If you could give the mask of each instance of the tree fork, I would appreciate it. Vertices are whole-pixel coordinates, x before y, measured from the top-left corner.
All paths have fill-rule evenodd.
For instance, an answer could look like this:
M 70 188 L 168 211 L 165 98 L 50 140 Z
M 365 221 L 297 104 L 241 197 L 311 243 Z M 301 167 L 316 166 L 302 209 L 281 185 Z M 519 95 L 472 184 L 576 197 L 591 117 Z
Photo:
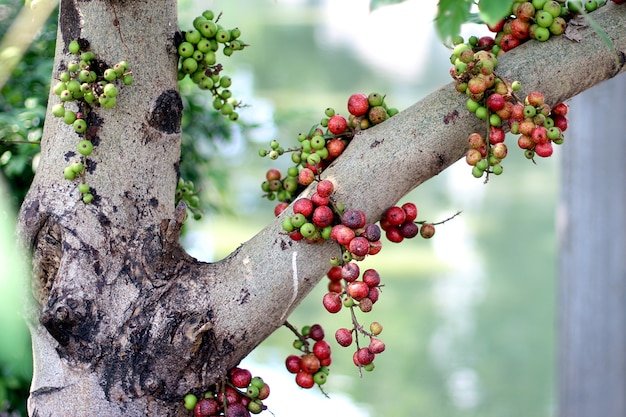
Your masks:
M 19 238 L 33 254 L 33 289 L 29 315 L 36 367 L 29 402 L 29 413 L 34 416 L 84 416 L 96 412 L 109 416 L 147 415 L 156 416 L 188 415 L 180 400 L 188 391 L 200 392 L 218 380 L 279 326 L 323 276 L 338 248 L 331 242 L 315 245 L 293 242 L 281 231 L 282 216 L 291 214 L 291 208 L 221 262 L 201 263 L 187 255 L 177 242 L 186 209 L 173 207 L 180 148 L 180 119 L 183 106 L 177 91 L 175 38 L 178 30 L 175 0 L 132 2 L 62 0 L 53 79 L 68 61 L 67 46 L 74 37 L 88 40 L 97 58 L 111 64 L 123 59 L 129 61 L 136 83 L 122 89 L 115 109 L 92 109 L 100 121 L 88 180 L 97 195 L 92 204 L 83 204 L 74 184 L 61 175 L 76 146 L 77 135 L 56 118 L 46 118 L 40 166 L 19 215 Z M 335 183 L 335 198 L 349 208 L 361 208 L 372 222 L 407 193 L 465 155 L 467 135 L 484 125 L 464 109 L 464 97 L 449 84 L 380 125 L 359 133 L 341 157 L 321 175 Z M 521 80 L 524 92 L 540 89 L 550 104 L 561 102 L 623 71 L 626 46 L 626 8 L 610 4 L 592 14 L 616 46 L 614 51 L 590 28 L 580 29 L 584 41 L 578 44 L 560 36 L 542 44 L 530 41 L 499 58 L 498 74 L 508 81 Z

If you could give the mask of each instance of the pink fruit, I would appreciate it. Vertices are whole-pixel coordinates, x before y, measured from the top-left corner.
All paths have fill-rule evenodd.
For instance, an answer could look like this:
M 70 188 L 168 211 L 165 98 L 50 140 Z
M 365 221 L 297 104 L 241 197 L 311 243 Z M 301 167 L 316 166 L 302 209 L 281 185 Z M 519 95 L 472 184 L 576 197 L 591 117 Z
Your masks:
M 374 269 L 367 269 L 363 274 L 363 282 L 364 282 L 370 287 L 375 287 L 379 285 L 380 283 L 380 276 L 378 272 Z
M 339 115 L 334 115 L 329 119 L 328 124 L 328 129 L 331 133 L 335 135 L 339 135 L 345 132 L 347 128 L 347 121 L 343 116 Z
M 348 250 L 354 255 L 363 257 L 369 253 L 370 243 L 365 237 L 359 237 L 354 237 L 350 242 L 348 246 Z
M 358 117 L 363 115 L 368 112 L 369 108 L 368 96 L 362 93 L 356 93 L 351 95 L 348 101 L 348 111 L 353 115 Z
M 301 369 L 301 360 L 299 356 L 295 355 L 289 355 L 286 359 L 285 363 L 288 371 L 295 374 L 299 372 Z
M 309 198 L 304 197 L 294 201 L 293 206 L 294 214 L 300 213 L 306 217 L 310 217 L 313 212 L 313 203 Z
M 342 307 L 342 303 L 341 298 L 339 294 L 335 292 L 330 292 L 325 294 L 323 298 L 323 304 L 326 310 L 331 313 L 336 313 L 340 311 Z
M 324 205 L 316 207 L 313 213 L 313 222 L 317 227 L 323 228 L 331 225 L 334 218 L 334 214 L 330 207 Z
M 334 190 L 334 186 L 332 182 L 328 180 L 321 180 L 317 185 L 316 190 L 318 194 L 322 197 L 328 197 L 332 194 Z
M 335 338 L 337 342 L 340 346 L 346 347 L 350 345 L 351 344 L 353 340 L 351 331 L 345 328 L 340 328 L 336 330 L 335 334 Z

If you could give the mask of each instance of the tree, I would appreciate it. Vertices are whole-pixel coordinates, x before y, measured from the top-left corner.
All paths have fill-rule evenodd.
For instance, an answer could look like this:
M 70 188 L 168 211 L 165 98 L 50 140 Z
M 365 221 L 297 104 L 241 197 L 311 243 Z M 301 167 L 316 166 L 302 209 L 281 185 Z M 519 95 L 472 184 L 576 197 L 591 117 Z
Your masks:
M 93 109 L 96 149 L 89 177 L 96 196 L 91 204 L 81 203 L 75 186 L 61 177 L 77 138 L 58 118 L 46 119 L 40 167 L 20 212 L 19 237 L 33 253 L 33 303 L 29 313 L 36 368 L 29 405 L 31 415 L 87 415 L 95 410 L 104 415 L 187 415 L 180 399 L 187 393 L 215 382 L 280 325 L 324 274 L 335 248 L 333 244 L 308 245 L 292 242 L 280 233 L 282 216 L 221 262 L 203 264 L 188 256 L 177 243 L 186 208 L 173 206 L 180 149 L 181 102 L 176 80 L 176 2 L 170 0 L 148 3 L 63 2 L 61 8 L 53 77 L 58 75 L 70 41 L 79 37 L 89 40 L 92 49 L 109 64 L 127 59 L 136 78 L 114 109 Z M 467 133 L 478 128 L 480 123 L 464 110 L 464 101 L 450 84 L 376 127 L 361 132 L 345 152 L 322 176 L 335 182 L 337 199 L 349 207 L 362 207 L 369 219 L 376 219 L 405 194 L 465 155 Z M 623 7 L 609 5 L 593 14 L 615 46 L 614 51 L 590 28 L 580 29 L 584 42 L 578 44 L 563 38 L 542 44 L 528 43 L 510 52 L 499 61 L 500 75 L 521 80 L 525 92 L 540 88 L 551 103 L 561 102 L 623 71 L 623 54 L 626 44 Z

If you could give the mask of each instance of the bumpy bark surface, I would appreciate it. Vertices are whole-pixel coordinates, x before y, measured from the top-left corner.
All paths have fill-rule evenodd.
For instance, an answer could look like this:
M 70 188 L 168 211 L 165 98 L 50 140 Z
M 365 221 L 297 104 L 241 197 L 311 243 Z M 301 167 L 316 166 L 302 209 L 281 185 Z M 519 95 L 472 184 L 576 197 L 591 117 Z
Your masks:
M 28 407 L 32 416 L 160 416 L 189 415 L 180 401 L 188 391 L 199 391 L 216 381 L 278 327 L 325 273 L 329 258 L 338 249 L 332 244 L 310 245 L 292 242 L 280 232 L 281 217 L 224 260 L 214 264 L 198 263 L 177 244 L 185 209 L 172 205 L 179 159 L 181 100 L 177 90 L 175 38 L 178 29 L 175 0 L 145 1 L 62 0 L 53 80 L 68 62 L 67 44 L 74 38 L 86 38 L 99 59 L 108 65 L 127 59 L 135 76 L 135 84 L 121 89 L 115 109 L 93 108 L 88 115 L 95 149 L 89 160 L 87 180 L 96 194 L 92 204 L 82 204 L 75 183 L 63 179 L 63 169 L 76 155 L 77 134 L 55 117 L 46 118 L 41 161 L 37 175 L 20 213 L 19 232 L 21 240 L 33 253 L 33 299 L 30 316 L 35 358 L 35 373 Z M 464 110 L 464 98 L 448 85 L 384 123 L 359 134 L 345 152 L 323 175 L 335 183 L 337 199 L 350 208 L 363 208 L 371 221 L 411 190 L 464 156 L 467 134 L 481 125 Z M 593 14 L 618 48 L 612 51 L 591 29 L 582 29 L 583 42 L 578 44 L 562 37 L 542 44 L 530 42 L 500 58 L 499 76 L 523 81 L 524 92 L 541 88 L 550 103 L 563 101 L 622 71 L 626 48 L 625 7 L 610 5 Z

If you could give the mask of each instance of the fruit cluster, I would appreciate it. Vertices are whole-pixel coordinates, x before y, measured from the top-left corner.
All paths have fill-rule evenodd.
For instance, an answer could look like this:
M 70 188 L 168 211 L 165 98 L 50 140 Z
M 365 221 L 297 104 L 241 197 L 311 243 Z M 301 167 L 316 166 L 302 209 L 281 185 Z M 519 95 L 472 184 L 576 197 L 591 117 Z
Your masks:
M 262 401 L 266 399 L 270 393 L 270 387 L 258 376 L 253 377 L 249 370 L 237 367 L 228 371 L 228 380 L 219 387 L 217 385 L 215 391 L 208 391 L 200 398 L 192 393 L 186 395 L 184 399 L 184 405 L 186 409 L 193 410 L 194 417 L 212 417 L 227 416 L 248 417 L 252 414 L 258 414 L 267 408 Z
M 408 202 L 400 206 L 394 206 L 387 209 L 380 221 L 381 228 L 385 231 L 385 235 L 388 240 L 392 242 L 398 243 L 402 242 L 405 238 L 410 239 L 420 234 L 423 238 L 429 239 L 435 234 L 435 228 L 433 223 L 429 223 L 422 221 L 416 221 L 418 210 L 414 203 Z M 421 228 L 417 225 L 421 223 Z
M 353 333 L 356 334 L 356 349 L 353 355 L 353 363 L 360 368 L 370 371 L 374 370 L 374 360 L 376 355 L 382 353 L 386 347 L 384 343 L 377 337 L 382 332 L 383 328 L 381 324 L 377 322 L 372 322 L 369 327 L 369 333 L 360 326 L 352 328 L 354 329 L 340 328 L 335 331 L 335 338 L 338 344 L 344 347 L 350 346 L 353 342 Z M 370 339 L 367 347 L 360 347 L 358 336 L 360 334 L 364 334 Z
M 513 3 L 510 15 L 488 28 L 496 34 L 494 38 L 484 37 L 477 41 L 482 46 L 496 46 L 496 54 L 499 48 L 505 52 L 518 46 L 529 39 L 534 39 L 542 42 L 547 40 L 552 36 L 562 35 L 566 29 L 568 20 L 577 14 L 583 12 L 591 12 L 604 5 L 607 0 L 568 0 L 544 0 L 522 1 L 517 0 Z
M 289 355 L 286 359 L 285 363 L 287 370 L 291 373 L 296 375 L 295 380 L 297 385 L 306 389 L 311 388 L 316 385 L 321 388 L 326 383 L 329 373 L 329 367 L 332 362 L 331 351 L 331 347 L 324 339 L 325 334 L 323 328 L 318 324 L 304 326 L 300 333 L 290 325 L 286 324 L 296 335 L 297 337 L 292 346 L 302 352 L 300 355 Z M 311 341 L 313 344 L 311 348 Z
M 213 107 L 234 122 L 239 116 L 236 110 L 242 104 L 232 97 L 232 93 L 229 88 L 233 80 L 228 76 L 220 75 L 223 68 L 222 64 L 218 63 L 216 54 L 220 49 L 225 56 L 231 56 L 234 51 L 243 50 L 247 45 L 240 38 L 241 32 L 239 28 L 227 29 L 218 24 L 221 14 L 216 16 L 212 10 L 207 10 L 193 20 L 193 29 L 186 31 L 178 42 L 177 49 L 179 57 L 178 79 L 183 80 L 187 75 L 201 90 L 210 90 L 214 98 Z
M 285 208 L 307 186 L 337 157 L 342 153 L 349 142 L 359 130 L 364 130 L 387 119 L 398 113 L 396 108 L 388 107 L 384 100 L 384 96 L 378 93 L 372 93 L 368 95 L 361 93 L 354 93 L 348 100 L 348 119 L 341 115 L 336 113 L 333 108 L 327 108 L 319 124 L 314 125 L 307 134 L 301 132 L 297 137 L 299 147 L 284 149 L 277 140 L 271 140 L 269 149 L 261 149 L 258 154 L 262 157 L 267 156 L 271 159 L 276 159 L 285 153 L 290 151 L 292 161 L 295 165 L 289 168 L 285 177 L 277 170 L 269 170 L 261 186 L 266 198 L 279 201 L 275 214 Z
M 68 49 L 74 57 L 67 65 L 67 69 L 59 74 L 59 80 L 52 88 L 53 93 L 62 101 L 52 106 L 51 111 L 53 115 L 62 119 L 64 123 L 71 125 L 81 139 L 77 146 L 77 151 L 81 156 L 79 161 L 73 161 L 64 170 L 64 177 L 69 180 L 73 180 L 78 177 L 82 180 L 78 187 L 84 203 L 91 203 L 94 197 L 85 181 L 85 167 L 87 163 L 86 157 L 93 152 L 92 133 L 88 131 L 87 115 L 92 106 L 100 106 L 104 108 L 113 108 L 117 101 L 118 89 L 120 85 L 132 85 L 133 77 L 126 61 L 120 61 L 111 68 L 107 68 L 101 61 L 96 60 L 95 53 L 88 51 L 89 43 L 84 39 L 70 41 Z M 71 110 L 65 107 L 72 102 L 76 102 L 77 110 Z
M 495 70 L 498 59 L 494 52 L 495 45 L 480 41 L 476 42 L 460 43 L 455 45 L 451 59 L 455 66 L 449 70 L 455 82 L 456 90 L 467 95 L 466 108 L 486 123 L 486 135 L 471 133 L 468 138 L 469 149 L 466 155 L 466 162 L 472 166 L 472 174 L 478 178 L 491 174 L 500 175 L 503 170 L 501 162 L 508 154 L 508 149 L 505 143 L 505 126 L 514 134 L 522 133 L 517 143 L 525 152 L 526 157 L 533 160 L 534 156 L 546 157 L 552 154 L 552 143 L 559 144 L 564 140 L 563 133 L 567 127 L 567 106 L 562 103 L 555 106 L 553 110 L 545 101 L 544 95 L 538 91 L 531 92 L 521 101 L 515 94 L 522 87 L 518 80 L 510 83 L 497 76 Z
M 180 201 L 184 201 L 188 209 L 193 216 L 194 220 L 200 220 L 202 217 L 202 212 L 200 205 L 199 190 L 196 190 L 193 182 L 189 181 L 185 181 L 184 179 L 180 178 L 178 182 L 177 187 L 175 194 L 175 203 L 177 206 Z

